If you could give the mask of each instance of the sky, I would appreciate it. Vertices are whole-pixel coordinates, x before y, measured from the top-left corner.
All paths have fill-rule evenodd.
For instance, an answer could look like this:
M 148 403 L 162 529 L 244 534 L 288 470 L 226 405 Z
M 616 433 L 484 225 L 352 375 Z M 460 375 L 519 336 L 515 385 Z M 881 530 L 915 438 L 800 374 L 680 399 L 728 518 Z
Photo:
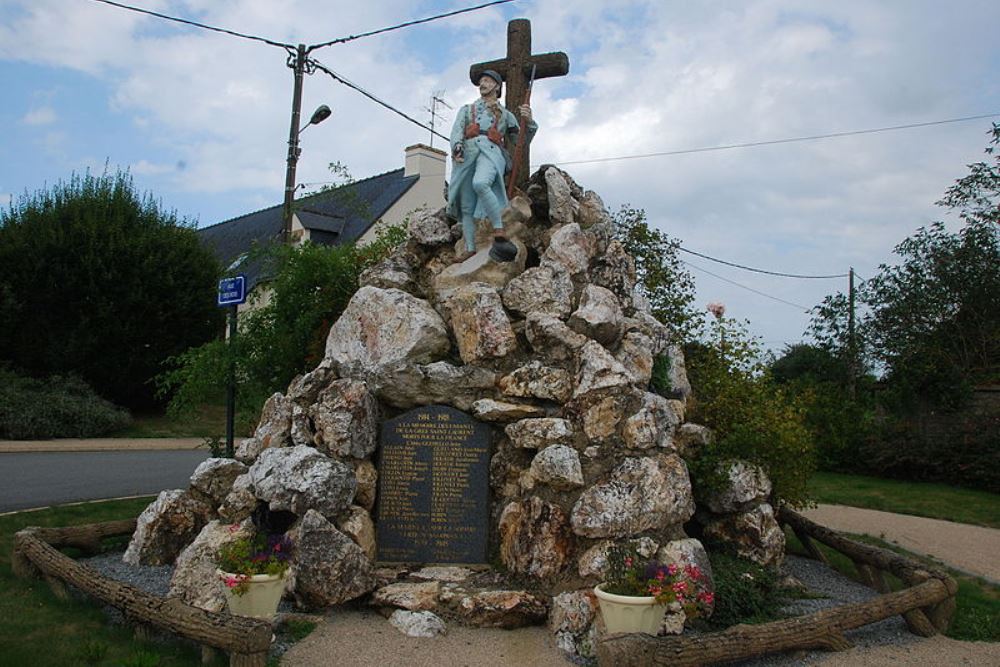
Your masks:
M 934 202 L 983 155 L 991 122 L 1000 122 L 1000 4 L 994 0 L 702 0 L 521 0 L 315 50 L 312 58 L 426 124 L 433 94 L 457 108 L 477 97 L 467 75 L 470 64 L 505 56 L 507 21 L 530 18 L 534 53 L 562 51 L 569 55 L 570 75 L 536 81 L 531 104 L 540 129 L 531 148 L 532 162 L 559 164 L 582 186 L 598 193 L 612 213 L 627 204 L 645 210 L 650 224 L 699 254 L 768 271 L 809 275 L 844 274 L 853 266 L 860 279 L 871 278 L 900 241 L 936 219 L 957 230 L 961 222 Z M 282 201 L 293 81 L 284 48 L 146 16 L 92 0 L 0 0 L 0 205 L 80 173 L 128 168 L 138 187 L 198 226 L 207 226 Z M 134 6 L 282 43 L 315 44 L 483 3 L 398 0 L 129 0 Z M 430 134 L 318 71 L 304 78 L 303 117 L 322 103 L 334 109 L 332 118 L 303 132 L 297 182 L 319 184 L 334 178 L 327 165 L 338 161 L 357 179 L 402 167 L 405 146 L 430 142 Z M 791 279 L 752 273 L 682 252 L 697 283 L 697 305 L 722 301 L 729 316 L 750 321 L 749 330 L 771 350 L 800 341 L 811 317 L 807 310 L 835 291 L 847 291 L 847 279 Z M 767 142 L 917 124 L 926 126 L 805 141 Z M 684 151 L 762 142 L 766 145 L 695 152 Z M 448 116 L 438 129 L 447 135 L 454 111 L 439 109 Z

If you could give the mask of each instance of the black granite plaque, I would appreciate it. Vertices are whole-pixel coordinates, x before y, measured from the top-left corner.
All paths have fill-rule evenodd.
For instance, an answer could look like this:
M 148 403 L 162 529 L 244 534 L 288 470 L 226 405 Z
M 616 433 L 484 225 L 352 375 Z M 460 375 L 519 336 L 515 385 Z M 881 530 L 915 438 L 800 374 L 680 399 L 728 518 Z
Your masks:
M 379 561 L 421 563 L 482 563 L 486 562 L 489 507 L 489 427 L 458 410 L 445 406 L 427 406 L 412 410 L 383 424 L 381 435 L 378 483 L 377 557 Z

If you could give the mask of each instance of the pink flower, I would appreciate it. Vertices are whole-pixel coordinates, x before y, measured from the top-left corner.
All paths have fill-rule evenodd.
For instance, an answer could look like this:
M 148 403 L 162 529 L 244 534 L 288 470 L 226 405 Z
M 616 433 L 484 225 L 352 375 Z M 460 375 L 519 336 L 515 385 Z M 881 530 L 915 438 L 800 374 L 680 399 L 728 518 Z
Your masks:
M 722 318 L 725 312 L 725 305 L 720 302 L 710 302 L 707 306 L 707 310 L 717 319 Z
M 224 581 L 225 585 L 229 588 L 235 588 L 240 583 L 236 577 L 227 577 Z
M 633 561 L 633 559 L 627 556 L 624 560 L 626 567 L 632 567 Z
M 704 591 L 697 595 L 698 600 L 706 604 L 712 604 L 714 601 L 714 594 L 708 591 Z
M 686 565 L 685 568 L 685 572 L 690 578 L 697 579 L 702 579 L 702 573 L 700 569 L 695 565 Z
M 657 580 L 662 581 L 664 580 L 666 575 L 664 571 L 665 570 L 659 569 L 656 574 L 655 577 Z
M 672 590 L 679 595 L 687 594 L 688 590 L 688 586 L 687 582 L 683 581 L 678 581 L 672 585 Z
M 678 570 L 678 568 L 676 564 L 671 563 L 667 568 L 667 571 L 670 576 L 673 576 L 677 574 Z

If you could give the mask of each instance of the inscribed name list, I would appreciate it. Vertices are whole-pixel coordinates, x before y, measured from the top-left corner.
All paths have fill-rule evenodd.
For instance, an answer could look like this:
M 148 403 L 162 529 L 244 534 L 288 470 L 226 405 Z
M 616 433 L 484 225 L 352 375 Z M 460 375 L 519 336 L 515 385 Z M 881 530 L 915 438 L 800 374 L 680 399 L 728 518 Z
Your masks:
M 487 553 L 489 498 L 489 427 L 458 410 L 445 406 L 424 406 L 410 411 L 383 424 L 381 435 L 378 482 L 377 558 L 381 561 L 427 563 L 485 563 Z

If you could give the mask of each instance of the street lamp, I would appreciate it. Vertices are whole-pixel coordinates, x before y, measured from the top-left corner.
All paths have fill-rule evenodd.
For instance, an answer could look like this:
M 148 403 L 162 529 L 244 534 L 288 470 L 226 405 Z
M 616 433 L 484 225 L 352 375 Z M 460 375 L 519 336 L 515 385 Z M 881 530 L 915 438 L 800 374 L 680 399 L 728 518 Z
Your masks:
M 332 110 L 326 105 L 321 105 L 314 111 L 307 124 L 300 128 L 298 127 L 301 101 L 301 78 L 297 76 L 293 104 L 292 123 L 290 128 L 284 199 L 282 239 L 283 243 L 291 243 L 292 221 L 292 207 L 294 198 L 296 166 L 301 150 L 298 145 L 299 135 L 309 126 L 319 124 L 331 116 Z

